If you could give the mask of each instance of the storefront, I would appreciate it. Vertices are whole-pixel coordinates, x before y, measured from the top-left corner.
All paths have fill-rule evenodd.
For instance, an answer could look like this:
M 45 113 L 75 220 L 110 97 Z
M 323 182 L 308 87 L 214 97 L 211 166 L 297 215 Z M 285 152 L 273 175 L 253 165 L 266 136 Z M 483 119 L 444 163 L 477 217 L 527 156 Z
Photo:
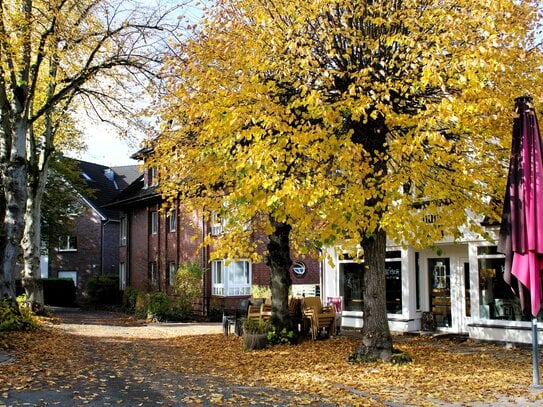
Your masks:
M 475 237 L 459 242 L 445 241 L 437 243 L 432 250 L 417 250 L 411 247 L 405 248 L 395 246 L 391 241 L 387 246 L 385 270 L 386 275 L 387 307 L 390 329 L 397 332 L 419 331 L 423 329 L 422 318 L 430 312 L 438 332 L 469 334 L 470 338 L 494 341 L 531 343 L 530 319 L 522 315 L 520 303 L 503 279 L 504 257 L 491 242 Z M 341 324 L 345 327 L 358 328 L 362 326 L 363 294 L 363 263 L 339 257 L 333 250 L 329 254 L 335 259 L 334 266 L 325 262 L 323 266 L 322 296 L 324 300 L 340 297 L 342 304 Z M 495 234 L 495 230 L 488 231 Z

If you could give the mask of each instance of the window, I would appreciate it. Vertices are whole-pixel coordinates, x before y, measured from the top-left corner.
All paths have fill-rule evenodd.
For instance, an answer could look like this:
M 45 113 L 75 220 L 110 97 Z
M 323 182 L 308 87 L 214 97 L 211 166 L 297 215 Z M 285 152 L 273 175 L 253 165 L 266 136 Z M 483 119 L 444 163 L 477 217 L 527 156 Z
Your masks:
M 157 170 L 153 167 L 150 167 L 149 170 L 149 184 L 150 186 L 154 186 L 158 184 Z
M 479 279 L 480 319 L 518 320 L 528 319 L 530 318 L 523 318 L 519 299 L 515 296 L 510 287 L 504 280 L 505 258 L 503 254 L 497 253 L 497 246 L 482 246 L 477 248 Z M 513 276 L 512 286 L 517 287 L 518 285 L 515 277 Z
M 364 267 L 364 263 L 358 263 L 351 261 L 340 261 L 339 267 L 340 275 L 340 294 L 343 298 L 344 311 L 363 311 L 364 298 L 363 297 L 364 287 L 363 283 Z M 400 250 L 387 251 L 385 262 L 386 290 L 387 313 L 402 314 L 402 292 L 401 269 L 402 267 Z
M 172 288 L 175 284 L 175 277 L 177 269 L 176 264 L 175 262 L 169 262 L 168 265 L 168 273 L 169 279 L 168 277 L 169 284 Z
M 218 235 L 223 233 L 224 232 L 224 228 L 226 224 L 225 219 L 220 216 L 217 212 L 213 212 L 211 218 L 211 234 L 214 235 Z
M 352 262 L 344 262 L 339 264 L 340 270 L 340 296 L 343 296 L 344 300 L 344 311 L 363 311 L 363 264 Z
M 172 213 L 167 216 L 168 224 L 168 231 L 171 232 L 175 232 L 176 230 L 177 217 L 175 212 L 173 213 Z
M 76 236 L 65 236 L 60 238 L 59 237 L 59 242 L 58 251 L 77 251 L 77 240 Z
M 128 225 L 128 221 L 126 217 L 122 217 L 120 221 L 120 235 L 119 244 L 122 246 L 126 246 L 127 244 Z
M 122 262 L 119 265 L 119 288 L 121 291 L 125 289 L 126 287 L 126 263 Z
M 158 174 L 156 168 L 152 167 L 148 167 L 146 171 L 145 182 L 144 188 L 146 188 L 158 185 Z
M 74 283 L 74 286 L 78 287 L 77 286 L 77 272 L 75 271 L 58 271 L 58 278 L 72 279 Z
M 387 313 L 402 314 L 402 291 L 401 270 L 402 266 L 401 259 L 401 250 L 393 250 L 391 251 L 387 251 L 386 255 L 385 264 L 386 288 L 386 293 Z
M 149 277 L 148 275 L 149 280 L 149 284 L 151 288 L 157 288 L 158 286 L 158 276 L 157 263 L 155 262 L 150 262 L 149 265 Z
M 251 295 L 251 266 L 249 262 L 245 260 L 237 261 L 232 261 L 228 263 L 223 260 L 212 262 L 212 295 L 223 296 L 234 296 Z
M 157 211 L 153 211 L 150 215 L 150 226 L 151 234 L 157 234 L 158 232 L 158 213 Z

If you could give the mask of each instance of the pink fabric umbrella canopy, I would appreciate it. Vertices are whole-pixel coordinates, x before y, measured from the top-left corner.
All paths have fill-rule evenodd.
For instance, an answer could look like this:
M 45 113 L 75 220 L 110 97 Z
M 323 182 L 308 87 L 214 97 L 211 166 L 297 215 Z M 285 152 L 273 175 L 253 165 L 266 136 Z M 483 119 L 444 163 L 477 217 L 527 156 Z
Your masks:
M 543 171 L 542 144 L 537 119 L 533 108 L 532 99 L 528 97 L 516 98 L 516 107 L 518 115 L 514 122 L 511 159 L 510 163 L 508 181 L 498 247 L 501 252 L 505 253 L 507 258 L 504 277 L 507 282 L 511 285 L 511 275 L 515 276 L 518 280 L 530 293 L 529 305 L 523 294 L 524 289 L 518 288 L 523 308 L 530 307 L 532 315 L 536 317 L 540 310 L 541 294 L 541 286 L 540 273 L 543 268 Z

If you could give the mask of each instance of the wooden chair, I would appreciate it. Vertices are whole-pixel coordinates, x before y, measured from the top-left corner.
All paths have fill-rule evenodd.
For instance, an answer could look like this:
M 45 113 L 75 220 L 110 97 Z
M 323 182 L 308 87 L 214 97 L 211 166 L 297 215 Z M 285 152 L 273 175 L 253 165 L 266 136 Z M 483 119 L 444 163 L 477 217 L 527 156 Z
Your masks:
M 261 318 L 260 309 L 261 311 L 261 306 L 264 302 L 260 299 L 256 299 L 258 300 L 251 300 L 248 307 L 247 314 L 247 319 L 252 320 L 257 320 Z
M 329 306 L 323 307 L 319 297 L 307 297 L 302 300 L 302 311 L 304 319 L 308 320 L 311 333 L 312 339 L 316 340 L 321 330 L 325 329 L 329 337 L 334 331 L 336 324 L 336 312 L 334 306 Z
M 271 304 L 263 303 L 260 308 L 260 319 L 264 321 L 268 321 L 271 317 L 272 310 L 272 306 Z

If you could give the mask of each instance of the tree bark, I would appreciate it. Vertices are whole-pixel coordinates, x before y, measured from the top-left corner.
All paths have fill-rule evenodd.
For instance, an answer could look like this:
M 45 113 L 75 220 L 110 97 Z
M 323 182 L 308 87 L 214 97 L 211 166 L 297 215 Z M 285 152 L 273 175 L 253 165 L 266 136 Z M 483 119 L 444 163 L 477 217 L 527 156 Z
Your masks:
M 24 217 L 27 195 L 26 184 L 27 176 L 26 145 L 27 125 L 25 119 L 20 119 L 14 126 L 14 138 L 11 147 L 8 164 L 3 167 L 3 173 L 4 177 L 2 181 L 5 198 L 5 213 L 3 221 L 3 226 L 5 237 L 2 242 L 0 272 L 0 298 L 6 298 L 15 305 L 15 275 L 17 268 L 17 260 L 20 253 L 20 247 L 24 225 Z
M 41 239 L 41 206 L 46 182 L 47 172 L 45 169 L 41 171 L 35 170 L 36 173 L 30 177 L 36 181 L 30 186 L 29 185 L 25 215 L 25 223 L 22 243 L 24 262 L 24 266 L 22 280 L 22 284 L 26 293 L 27 299 L 31 304 L 33 310 L 38 313 L 42 312 L 44 305 L 43 289 L 41 282 L 40 257 Z
M 378 229 L 375 234 L 369 237 L 364 237 L 361 242 L 364 253 L 363 298 L 364 298 L 363 317 L 362 341 L 357 350 L 357 355 L 361 360 L 372 361 L 377 360 L 390 361 L 392 354 L 392 339 L 389 328 L 386 307 L 386 288 L 385 267 L 386 245 L 386 234 L 382 229 Z
M 280 332 L 283 328 L 292 329 L 292 322 L 289 316 L 288 307 L 288 297 L 289 289 L 292 283 L 290 276 L 290 269 L 292 262 L 290 255 L 290 245 L 289 238 L 292 227 L 288 224 L 271 220 L 274 227 L 274 232 L 268 236 L 268 254 L 266 262 L 270 269 L 270 284 L 272 296 L 272 310 L 271 323 Z

